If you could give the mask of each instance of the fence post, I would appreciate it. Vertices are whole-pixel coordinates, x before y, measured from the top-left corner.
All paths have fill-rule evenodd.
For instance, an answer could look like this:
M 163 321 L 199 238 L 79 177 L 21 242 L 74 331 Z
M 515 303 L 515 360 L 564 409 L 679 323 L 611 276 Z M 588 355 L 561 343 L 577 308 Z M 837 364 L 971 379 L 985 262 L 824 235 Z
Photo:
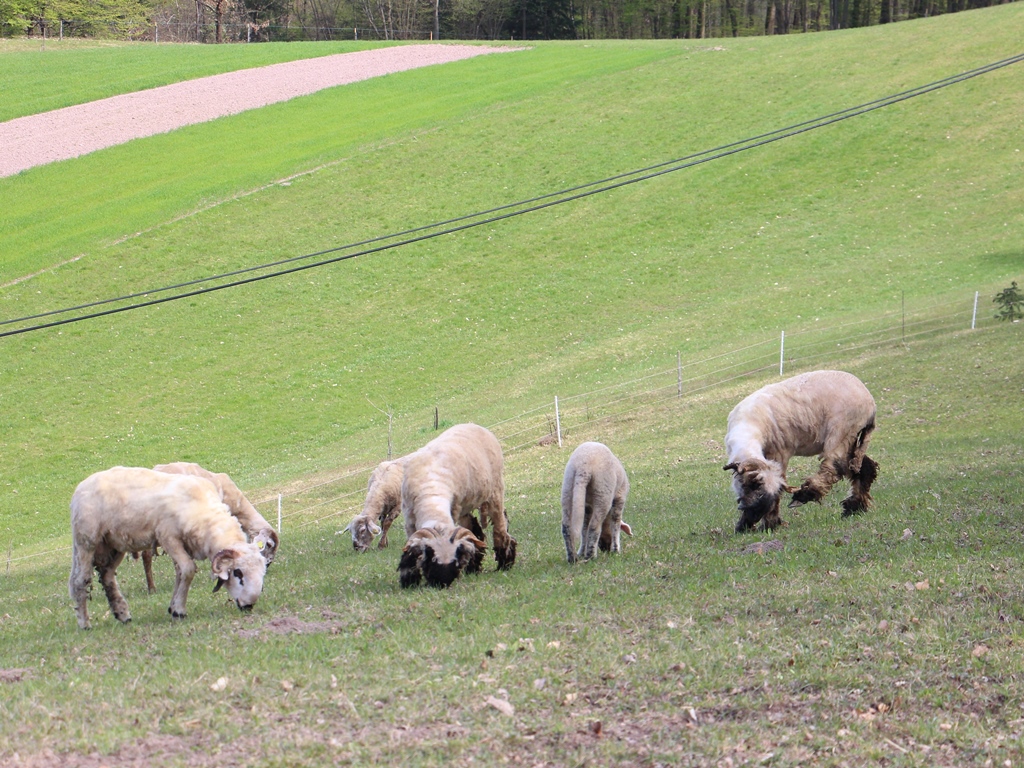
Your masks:
M 555 405 L 556 427 L 556 433 L 558 444 L 561 449 L 562 443 L 560 428 L 560 417 L 558 401 L 558 397 L 555 395 Z
M 975 292 L 974 303 L 971 325 L 971 330 L 975 330 L 976 317 L 979 292 L 977 291 Z
M 682 382 L 681 359 L 681 352 L 677 350 L 677 396 L 682 398 Z
M 784 367 L 784 344 L 785 334 L 784 329 L 781 333 L 780 350 L 780 358 L 779 373 L 781 377 L 783 375 Z

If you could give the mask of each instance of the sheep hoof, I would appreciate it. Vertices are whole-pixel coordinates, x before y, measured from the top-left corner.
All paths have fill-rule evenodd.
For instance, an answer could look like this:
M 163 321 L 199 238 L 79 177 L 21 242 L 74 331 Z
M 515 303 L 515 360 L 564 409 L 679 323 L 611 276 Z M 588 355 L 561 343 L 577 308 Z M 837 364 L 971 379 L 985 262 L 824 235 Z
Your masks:
M 507 546 L 503 548 L 495 547 L 495 555 L 498 570 L 506 570 L 511 568 L 515 562 L 516 554 L 516 547 L 517 543 L 515 539 L 510 538 Z
M 168 608 L 168 611 L 172 618 L 173 619 L 182 619 L 186 618 L 186 613 L 179 613 L 175 611 L 172 608 Z
M 854 498 L 848 498 L 843 500 L 841 504 L 843 511 L 841 515 L 843 519 L 845 518 L 860 514 L 866 511 L 867 507 L 865 503 L 862 500 Z

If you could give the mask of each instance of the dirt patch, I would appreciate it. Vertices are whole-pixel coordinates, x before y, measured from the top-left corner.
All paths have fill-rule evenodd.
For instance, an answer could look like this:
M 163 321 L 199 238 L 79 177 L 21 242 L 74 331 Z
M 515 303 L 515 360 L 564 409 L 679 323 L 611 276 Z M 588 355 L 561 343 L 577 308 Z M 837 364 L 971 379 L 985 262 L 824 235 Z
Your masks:
M 281 635 L 290 634 L 318 634 L 323 633 L 336 634 L 341 630 L 342 623 L 328 620 L 322 621 L 305 621 L 293 616 L 285 616 L 270 620 L 258 628 L 237 631 L 238 636 L 245 638 L 255 638 L 264 633 Z
M 783 551 L 785 545 L 782 541 L 774 540 L 768 541 L 756 542 L 745 546 L 740 550 L 740 554 L 767 554 L 771 552 L 778 552 Z
M 302 96 L 332 87 L 420 67 L 451 62 L 486 54 L 522 50 L 517 48 L 473 45 L 417 44 L 340 54 L 237 71 L 118 96 L 0 123 L 0 177 L 9 176 L 35 166 L 76 157 L 104 148 Z
M 0 683 L 10 683 L 22 681 L 26 676 L 30 674 L 30 670 L 26 669 L 12 668 L 14 669 L 0 669 Z

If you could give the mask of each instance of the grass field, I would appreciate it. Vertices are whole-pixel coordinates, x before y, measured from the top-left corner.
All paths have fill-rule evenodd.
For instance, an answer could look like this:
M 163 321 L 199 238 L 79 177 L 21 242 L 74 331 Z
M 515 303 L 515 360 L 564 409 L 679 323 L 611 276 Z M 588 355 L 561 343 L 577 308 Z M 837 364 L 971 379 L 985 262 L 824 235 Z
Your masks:
M 530 765 L 1016 765 L 1024 719 L 1021 538 L 1021 325 L 992 322 L 992 294 L 1024 276 L 1020 65 L 779 143 L 534 214 L 266 282 L 0 340 L 0 523 L 11 559 L 0 594 L 0 765 L 256 765 L 508 763 Z M 574 186 L 784 127 L 1017 54 L 1024 6 L 1015 4 L 887 27 L 776 39 L 538 44 L 526 50 L 372 80 L 0 179 L 0 319 L 11 319 L 314 252 Z M 230 474 L 271 519 L 274 497 L 347 475 L 354 499 L 319 490 L 324 505 L 285 520 L 280 554 L 254 613 L 242 616 L 196 581 L 184 624 L 167 619 L 172 569 L 158 559 L 158 594 L 147 596 L 137 564 L 121 569 L 134 622 L 117 626 L 97 592 L 90 633 L 77 631 L 67 596 L 67 503 L 76 482 L 100 468 L 189 459 Z M 863 377 L 879 403 L 877 508 L 858 519 L 839 520 L 838 492 L 824 505 L 794 509 L 776 535 L 736 536 L 722 444 L 726 414 L 740 397 L 777 376 L 769 369 L 738 379 L 708 370 L 709 387 L 598 418 L 606 388 L 732 351 L 778 337 L 780 331 L 822 343 L 813 365 L 845 368 Z M 469 577 L 443 592 L 398 589 L 396 547 L 358 557 L 340 531 L 369 466 L 385 457 L 390 410 L 397 454 L 429 440 L 435 406 L 443 423 L 475 420 L 508 437 L 507 504 L 521 556 L 513 571 Z M 57 47 L 0 50 L 0 76 L 19 80 L 67 67 L 82 78 L 37 77 L 35 110 L 179 78 L 339 50 L 335 47 Z M 569 569 L 559 534 L 558 486 L 569 451 L 586 438 L 606 441 L 622 459 L 634 485 L 626 514 L 636 533 L 620 556 Z M 846 343 L 864 319 L 966 311 L 980 290 L 978 331 L 965 319 L 898 342 Z M 508 424 L 556 397 L 584 396 L 560 450 Z M 24 92 L 0 92 L 0 115 L 18 115 Z

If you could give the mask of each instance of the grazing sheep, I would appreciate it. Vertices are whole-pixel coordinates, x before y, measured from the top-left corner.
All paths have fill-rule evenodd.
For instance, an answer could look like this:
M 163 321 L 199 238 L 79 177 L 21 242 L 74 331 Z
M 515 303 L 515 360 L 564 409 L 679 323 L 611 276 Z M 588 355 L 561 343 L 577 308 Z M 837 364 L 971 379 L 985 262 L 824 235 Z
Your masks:
M 492 541 L 498 568 L 507 569 L 514 565 L 517 543 L 508 533 L 504 502 L 503 457 L 498 439 L 485 428 L 472 424 L 460 424 L 449 429 L 417 451 L 405 457 L 405 468 L 402 486 L 402 505 L 407 541 L 399 565 L 400 583 L 404 588 L 418 585 L 423 577 L 430 586 L 447 587 L 463 572 L 471 573 L 480 570 L 486 547 L 483 530 L 489 523 L 492 527 Z M 480 521 L 472 514 L 479 509 Z
M 404 473 L 404 459 L 380 462 L 370 475 L 367 493 L 362 512 L 351 521 L 345 530 L 351 532 L 354 550 L 364 553 L 370 549 L 374 536 L 381 535 L 378 548 L 382 549 L 388 546 L 388 530 L 401 511 L 401 498 L 402 480 Z
M 225 586 L 241 611 L 250 610 L 261 593 L 267 562 L 255 544 L 247 542 L 238 520 L 231 515 L 217 488 L 208 480 L 194 476 L 169 474 L 143 468 L 116 467 L 91 475 L 79 484 L 70 500 L 73 550 L 69 590 L 81 629 L 90 628 L 86 604 L 95 567 L 115 618 L 124 623 L 131 620 L 129 609 L 116 581 L 116 570 L 127 552 L 151 551 L 158 544 L 175 562 L 176 583 L 168 611 L 173 618 L 184 618 L 188 591 L 196 570 L 194 559 L 211 559 L 212 575 L 218 580 L 214 592 Z
M 632 535 L 630 527 L 622 521 L 623 510 L 629 491 L 629 481 L 621 463 L 608 447 L 598 442 L 584 442 L 573 451 L 565 469 L 561 493 L 562 517 L 562 530 L 568 562 L 572 565 L 577 559 L 588 560 L 594 557 L 598 548 L 615 553 L 620 552 L 620 530 Z
M 274 560 L 279 544 L 279 535 L 250 502 L 227 474 L 210 472 L 197 464 L 186 462 L 175 462 L 167 464 L 157 465 L 153 470 L 166 473 L 190 475 L 204 478 L 213 483 L 220 493 L 221 499 L 228 507 L 232 515 L 237 518 L 250 541 L 257 546 L 269 566 Z
M 741 514 L 736 526 L 737 533 L 748 530 L 762 520 L 766 531 L 780 525 L 779 504 L 782 491 L 793 493 L 790 508 L 811 501 L 820 501 L 841 478 L 850 478 L 851 492 L 842 503 L 844 517 L 864 511 L 871 506 L 870 486 L 876 477 L 878 464 L 865 454 L 875 425 L 876 407 L 871 394 L 857 377 L 841 371 L 817 371 L 800 375 L 762 388 L 742 400 L 729 414 L 726 447 L 729 462 L 723 469 L 733 472 L 732 485 Z M 822 458 L 818 472 L 806 480 L 799 489 L 786 485 L 787 463 L 792 456 L 818 456 Z

